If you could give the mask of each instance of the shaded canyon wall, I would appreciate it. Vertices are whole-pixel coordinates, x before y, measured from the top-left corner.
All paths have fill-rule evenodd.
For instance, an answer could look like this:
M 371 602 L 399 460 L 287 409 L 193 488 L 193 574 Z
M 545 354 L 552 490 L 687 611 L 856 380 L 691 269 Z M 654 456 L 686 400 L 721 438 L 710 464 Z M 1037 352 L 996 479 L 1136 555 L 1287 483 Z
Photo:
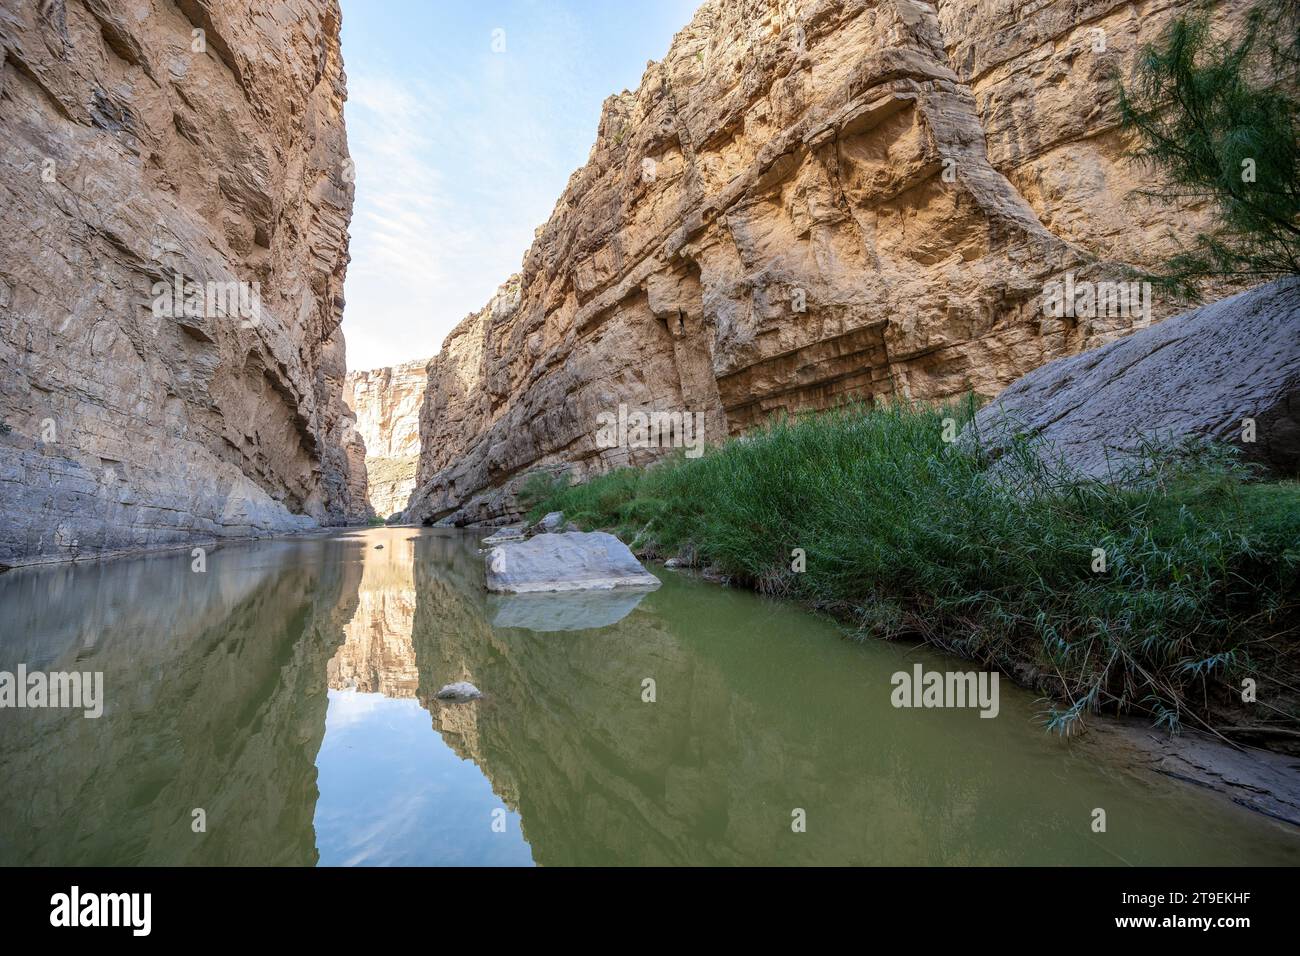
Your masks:
M 1156 299 L 1150 311 L 1089 318 L 1046 318 L 1041 304 L 1045 285 L 1072 272 L 1078 280 L 1120 278 L 1126 265 L 1152 265 L 1202 222 L 1205 210 L 1141 202 L 1130 191 L 1149 183 L 1125 158 L 1126 143 L 1117 129 L 1115 77 L 1130 78 L 1137 51 L 1191 5 L 1183 0 L 1052 0 L 1030 5 L 984 0 L 707 0 L 661 62 L 650 62 L 638 89 L 606 100 L 595 143 L 513 276 L 485 308 L 461 322 L 432 361 L 421 425 L 421 462 L 408 519 L 459 523 L 516 515 L 515 491 L 532 470 L 567 468 L 577 477 L 654 459 L 659 448 L 602 447 L 599 422 L 619 409 L 702 412 L 709 441 L 740 433 L 774 413 L 822 409 L 852 397 L 937 399 L 972 391 L 988 397 L 1043 362 L 1101 344 L 1179 309 Z M 1241 22 L 1247 5 L 1228 1 L 1212 7 L 1219 25 Z
M 364 451 L 342 398 L 345 367 L 342 296 L 353 193 L 344 121 L 345 80 L 339 45 L 338 0 L 291 0 L 273 5 L 247 0 L 0 0 L 0 499 L 0 564 L 19 564 L 178 544 L 222 536 L 283 532 L 366 517 Z

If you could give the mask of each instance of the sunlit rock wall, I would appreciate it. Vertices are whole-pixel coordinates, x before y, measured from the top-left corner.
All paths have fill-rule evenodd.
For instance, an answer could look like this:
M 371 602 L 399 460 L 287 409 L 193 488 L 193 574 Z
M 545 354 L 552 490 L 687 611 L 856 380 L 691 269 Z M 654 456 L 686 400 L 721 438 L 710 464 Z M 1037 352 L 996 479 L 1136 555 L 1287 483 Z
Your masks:
M 639 88 L 607 99 L 588 163 L 576 172 L 521 264 L 490 304 L 455 328 L 432 363 L 422 421 L 419 484 L 408 514 L 411 519 L 469 521 L 515 514 L 517 486 L 531 469 L 565 467 L 578 476 L 655 459 L 661 448 L 602 447 L 598 417 L 627 408 L 703 412 L 710 441 L 742 432 L 776 412 L 821 409 L 853 397 L 935 399 L 972 391 L 988 396 L 1048 360 L 1102 343 L 1178 310 L 1174 302 L 1093 318 L 1048 318 L 1041 303 L 1045 285 L 1072 272 L 1078 280 L 1118 277 L 1127 264 L 1152 264 L 1200 223 L 1203 211 L 1137 201 L 1130 191 L 1150 183 L 1124 159 L 1126 144 L 1117 129 L 1115 77 L 1131 77 L 1137 51 L 1191 4 L 1182 0 L 1048 0 L 1035 4 L 966 0 L 707 0 L 664 57 L 648 65 Z M 1245 3 L 1212 4 L 1217 25 L 1240 23 Z
M 346 379 L 345 400 L 357 417 L 356 428 L 364 442 L 370 504 L 377 516 L 386 517 L 404 509 L 414 488 L 420 453 L 420 415 L 428 380 L 427 361 L 419 360 L 395 366 L 363 371 L 349 372 Z

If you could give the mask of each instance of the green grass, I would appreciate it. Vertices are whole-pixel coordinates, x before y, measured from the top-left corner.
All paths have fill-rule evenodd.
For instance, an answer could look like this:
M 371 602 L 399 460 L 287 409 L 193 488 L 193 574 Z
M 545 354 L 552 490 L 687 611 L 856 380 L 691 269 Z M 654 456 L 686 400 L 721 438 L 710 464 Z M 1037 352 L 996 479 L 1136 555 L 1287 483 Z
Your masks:
M 692 460 L 677 455 L 645 470 L 623 469 L 572 487 L 564 476 L 533 475 L 522 492 L 533 518 L 557 509 L 583 527 L 611 529 L 645 557 L 677 556 L 722 573 L 736 584 L 796 599 L 848 621 L 861 636 L 922 638 L 1052 693 L 1048 725 L 1066 732 L 1089 710 L 1139 710 L 1172 728 L 1188 717 L 1204 721 L 1210 685 L 1221 691 L 1278 663 L 1293 651 L 1300 589 L 1300 485 L 1294 482 L 1255 483 L 1230 449 L 1205 445 L 1150 450 L 1115 482 L 1069 480 L 1043 463 L 1023 437 L 991 467 L 977 444 L 944 443 L 944 418 L 969 421 L 975 406 L 967 401 L 943 407 L 849 407 L 796 420 L 781 420 Z M 1094 548 L 1106 549 L 1106 571 L 1094 573 Z M 795 547 L 806 552 L 806 571 L 791 570 Z

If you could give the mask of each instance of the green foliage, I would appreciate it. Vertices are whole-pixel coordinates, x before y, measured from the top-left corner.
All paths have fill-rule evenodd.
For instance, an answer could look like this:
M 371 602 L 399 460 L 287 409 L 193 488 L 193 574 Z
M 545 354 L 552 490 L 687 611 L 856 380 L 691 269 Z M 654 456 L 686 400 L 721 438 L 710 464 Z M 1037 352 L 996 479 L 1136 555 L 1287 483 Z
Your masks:
M 1016 674 L 1032 667 L 1067 705 L 1048 721 L 1064 731 L 1089 710 L 1137 708 L 1172 726 L 1200 705 L 1189 696 L 1207 680 L 1232 678 L 1255 666 L 1256 651 L 1296 620 L 1300 576 L 1300 484 L 1254 484 L 1231 450 L 1213 446 L 1149 447 L 1113 481 L 1074 480 L 1045 465 L 1024 436 L 991 468 L 975 442 L 943 443 L 944 418 L 968 422 L 975 406 L 967 401 L 937 408 L 899 404 L 874 408 L 855 406 L 797 420 L 780 420 L 696 459 L 674 458 L 645 470 L 622 469 L 577 486 L 555 478 L 535 479 L 532 517 L 558 509 L 585 528 L 609 528 L 646 554 L 671 555 L 712 567 L 737 583 L 789 596 L 853 622 L 862 635 L 919 637 Z M 792 571 L 794 548 L 806 551 L 806 572 Z M 1106 571 L 1093 572 L 1094 548 L 1106 549 Z
M 1120 89 L 1121 124 L 1136 135 L 1139 144 L 1132 156 L 1159 179 L 1158 185 L 1138 192 L 1149 197 L 1186 203 L 1209 203 L 1215 210 L 1215 226 L 1167 262 L 1162 272 L 1147 278 L 1183 298 L 1199 301 L 1199 285 L 1204 279 L 1237 280 L 1300 274 L 1300 101 L 1294 96 L 1296 67 L 1300 60 L 1300 19 L 1292 3 L 1265 2 L 1250 15 L 1244 35 L 1226 40 L 1214 39 L 1206 14 L 1184 16 L 1174 21 L 1161 43 L 1143 48 L 1133 83 Z

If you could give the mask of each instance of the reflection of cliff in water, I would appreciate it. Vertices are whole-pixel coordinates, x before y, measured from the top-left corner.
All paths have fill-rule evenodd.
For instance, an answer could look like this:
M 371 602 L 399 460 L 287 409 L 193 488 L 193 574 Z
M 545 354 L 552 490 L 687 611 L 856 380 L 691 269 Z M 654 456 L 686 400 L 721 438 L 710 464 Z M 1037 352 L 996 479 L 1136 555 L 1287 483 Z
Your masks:
M 1102 778 L 1089 767 L 1080 773 L 1078 791 L 1062 777 L 1080 768 L 1061 760 L 1057 741 L 1026 735 L 1034 704 L 1028 695 L 1003 694 L 1003 718 L 983 721 L 972 711 L 899 712 L 890 705 L 888 675 L 909 651 L 882 643 L 861 647 L 840 640 L 829 625 L 795 608 L 673 577 L 613 627 L 567 634 L 492 627 L 470 544 L 432 536 L 416 543 L 414 645 L 419 671 L 419 697 L 450 747 L 477 764 L 509 807 L 518 812 L 535 861 L 542 864 L 985 864 L 1115 859 L 1079 828 L 1094 800 L 1131 801 L 1130 782 Z M 431 700 L 438 686 L 468 679 L 486 694 L 484 701 L 458 707 Z M 1147 834 L 1157 852 L 1188 855 L 1173 836 Z M 792 811 L 806 811 L 807 832 L 792 832 Z M 641 700 L 645 678 L 656 681 L 656 703 Z
M 308 540 L 213 550 L 206 573 L 191 572 L 189 554 L 155 556 L 95 565 L 10 572 L 0 583 L 6 608 L 26 609 L 25 618 L 8 620 L 9 634 L 0 645 L 0 667 L 104 672 L 105 711 L 97 720 L 63 709 L 8 711 L 0 723 L 0 864 L 312 864 L 317 860 L 312 820 L 317 796 L 314 760 L 324 732 L 327 697 L 324 668 L 354 610 L 360 566 L 337 558 L 351 543 Z M 192 810 L 206 810 L 207 833 L 192 832 Z
M 551 632 L 492 625 L 506 621 L 549 626 L 590 610 L 577 604 L 502 608 L 486 596 L 475 536 L 452 531 L 390 528 L 216 550 L 204 575 L 191 572 L 188 555 L 159 556 L 93 566 L 20 570 L 0 577 L 8 630 L 0 635 L 0 669 L 104 671 L 106 702 L 98 721 L 68 710 L 5 710 L 0 721 L 0 864 L 296 864 L 396 858 L 459 862 L 590 864 L 1294 862 L 1294 848 L 1257 820 L 1244 825 L 1218 807 L 1152 787 L 1032 730 L 1033 697 L 1003 686 L 999 719 L 983 720 L 972 710 L 899 711 L 890 706 L 890 673 L 917 659 L 943 669 L 945 661 L 914 648 L 840 641 L 831 625 L 796 608 L 673 576 L 609 627 Z M 483 836 L 496 799 L 517 813 L 528 847 Z M 466 705 L 435 700 L 441 686 L 465 679 L 487 695 Z M 481 770 L 495 792 L 432 740 L 419 703 L 446 746 Z M 1090 809 L 1108 807 L 1108 839 L 1090 838 Z M 207 833 L 190 830 L 194 807 L 207 811 Z M 806 833 L 790 829 L 794 810 L 806 812 Z M 646 679 L 655 681 L 655 703 L 642 700 Z M 405 700 L 378 708 L 374 693 Z
M 420 695 L 449 744 L 483 768 L 498 794 L 517 810 L 537 862 L 551 865 L 617 863 L 864 862 L 878 857 L 879 844 L 914 845 L 924 859 L 921 813 L 890 813 L 887 827 L 859 814 L 859 808 L 925 803 L 924 785 L 897 776 L 896 750 L 858 731 L 825 736 L 840 723 L 817 720 L 817 712 L 836 705 L 818 688 L 797 685 L 802 641 L 788 651 L 790 659 L 759 668 L 744 660 L 733 670 L 727 656 L 745 652 L 734 640 L 710 649 L 706 641 L 716 628 L 744 634 L 746 629 L 779 626 L 788 611 L 671 579 L 619 624 L 603 630 L 550 634 L 491 628 L 484 619 L 486 599 L 476 578 L 445 552 L 452 543 L 420 539 L 430 558 L 416 560 L 417 601 L 414 638 L 420 672 Z M 443 682 L 471 680 L 488 695 L 482 703 L 459 708 L 428 700 Z M 791 810 L 805 808 L 814 822 L 805 835 L 791 833 Z M 642 702 L 642 681 L 649 676 L 657 682 L 657 703 Z M 692 624 L 674 629 L 660 613 L 671 609 L 673 620 Z M 683 638 L 684 633 L 704 635 L 704 643 Z M 964 810 L 979 811 L 973 797 Z
M 412 564 L 415 543 L 404 533 L 384 535 L 382 546 L 377 548 L 368 540 L 363 546 L 362 570 L 354 616 L 344 627 L 344 641 L 328 664 L 328 687 L 333 690 L 349 690 L 365 693 L 378 693 L 391 698 L 414 698 L 419 682 L 411 636 L 415 606 L 415 591 Z
M 415 540 L 415 572 L 416 606 L 412 635 L 419 675 L 418 699 L 432 717 L 433 725 L 450 748 L 462 758 L 473 760 L 486 775 L 494 791 L 509 809 L 517 810 L 517 792 L 509 780 L 490 774 L 482 759 L 478 730 L 481 713 L 497 708 L 495 698 L 459 703 L 436 700 L 435 695 L 443 685 L 466 680 L 483 689 L 477 672 L 477 659 L 444 651 L 469 643 L 490 656 L 494 633 L 487 621 L 486 594 L 483 584 L 481 558 L 475 537 L 453 533 L 434 533 Z
M 613 628 L 553 634 L 491 628 L 484 619 L 486 601 L 476 580 L 459 574 L 456 565 L 435 560 L 416 562 L 417 604 L 414 636 L 421 677 L 421 700 L 447 680 L 469 679 L 486 693 L 486 700 L 470 707 L 442 706 L 434 721 L 450 745 L 479 765 L 502 798 L 518 811 L 536 862 L 544 864 L 667 864 L 804 861 L 866 861 L 874 838 L 920 841 L 920 833 L 899 833 L 899 818 L 890 819 L 890 834 L 879 834 L 852 809 L 902 797 L 889 777 L 889 753 L 864 754 L 856 769 L 843 759 L 821 760 L 829 752 L 855 748 L 852 739 L 820 739 L 821 724 L 808 718 L 808 706 L 788 682 L 792 669 L 779 666 L 750 685 L 724 671 L 727 663 L 684 643 L 658 614 L 635 611 Z M 645 598 L 643 609 L 678 607 L 675 617 L 707 626 L 720 598 L 716 589 L 695 603 L 696 586 L 668 581 L 662 590 Z M 808 808 L 816 824 L 797 837 L 790 831 L 791 809 Z M 642 680 L 656 680 L 658 702 L 642 702 Z M 739 602 L 759 616 L 768 613 L 758 601 Z M 728 618 L 727 626 L 745 630 L 744 616 Z M 862 834 L 857 846 L 844 838 L 855 831 Z M 825 767 L 846 768 L 828 778 Z

